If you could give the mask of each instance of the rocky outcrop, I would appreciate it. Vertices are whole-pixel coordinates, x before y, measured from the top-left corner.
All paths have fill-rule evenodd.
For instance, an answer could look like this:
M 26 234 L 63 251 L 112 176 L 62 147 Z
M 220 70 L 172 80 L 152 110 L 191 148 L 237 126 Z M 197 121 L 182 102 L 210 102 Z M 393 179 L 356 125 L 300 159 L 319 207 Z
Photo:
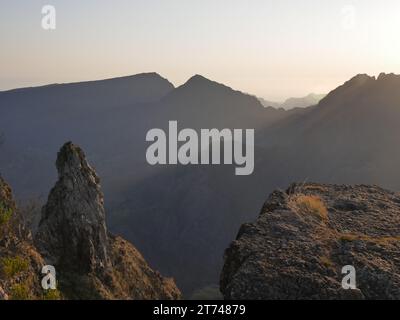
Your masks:
M 309 184 L 293 184 L 286 192 L 276 191 L 270 195 L 256 222 L 242 225 L 236 239 L 225 252 L 225 262 L 221 276 L 220 287 L 225 299 L 400 299 L 400 195 L 374 186 L 361 185 L 357 186 Z M 344 290 L 342 286 L 343 277 L 342 268 L 348 265 L 354 266 L 356 273 L 356 289 Z
M 15 300 L 28 299 L 41 299 L 45 297 L 45 293 L 40 286 L 40 272 L 44 262 L 42 258 L 33 245 L 30 237 L 21 223 L 21 219 L 14 200 L 10 186 L 0 177 L 0 300 L 17 299 Z
M 47 204 L 43 208 L 41 221 L 35 239 L 35 243 L 48 264 L 55 265 L 61 290 L 67 298 L 74 299 L 176 299 L 181 296 L 172 279 L 166 279 L 149 267 L 141 255 L 131 244 L 120 238 L 109 234 L 106 227 L 103 195 L 100 188 L 100 182 L 97 175 L 87 162 L 83 151 L 77 146 L 67 142 L 60 151 L 56 163 L 59 177 L 57 183 L 50 193 Z
M 71 143 L 67 143 L 61 148 L 56 162 L 59 178 L 55 186 L 50 192 L 47 203 L 43 208 L 42 216 L 36 236 L 36 244 L 50 264 L 62 266 L 71 271 L 78 270 L 85 273 L 94 272 L 103 272 L 111 266 L 109 254 L 109 246 L 106 227 L 103 195 L 100 189 L 99 179 L 94 170 L 89 166 L 81 149 Z
M 172 279 L 165 278 L 150 268 L 140 253 L 128 242 L 109 233 L 106 226 L 103 199 L 98 177 L 95 172 L 89 165 L 82 150 L 71 143 L 66 143 L 58 154 L 57 165 L 59 179 L 50 193 L 47 204 L 43 207 L 41 221 L 33 243 L 31 235 L 26 229 L 20 212 L 15 204 L 10 186 L 0 177 L 0 300 L 51 299 L 180 299 L 180 292 Z M 41 285 L 43 266 L 51 264 L 56 268 L 57 290 L 44 290 Z

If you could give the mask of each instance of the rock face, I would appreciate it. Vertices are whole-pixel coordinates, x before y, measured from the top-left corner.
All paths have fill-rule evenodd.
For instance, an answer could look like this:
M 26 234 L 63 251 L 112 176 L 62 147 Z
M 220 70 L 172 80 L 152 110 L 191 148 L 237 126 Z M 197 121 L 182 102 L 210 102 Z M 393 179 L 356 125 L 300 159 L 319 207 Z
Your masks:
M 220 282 L 220 287 L 225 299 L 400 299 L 400 195 L 374 186 L 361 185 L 357 186 L 310 184 L 293 184 L 286 192 L 278 191 L 273 192 L 265 204 L 259 217 L 255 223 L 242 225 L 236 239 L 225 252 L 225 261 Z M 355 266 L 356 274 L 356 289 L 344 290 L 342 286 L 343 277 L 342 268 L 347 265 Z
M 149 267 L 141 255 L 132 245 L 121 238 L 113 236 L 107 232 L 103 202 L 103 195 L 100 188 L 99 179 L 95 172 L 87 162 L 83 151 L 77 146 L 67 142 L 59 152 L 56 164 L 58 170 L 59 178 L 55 186 L 50 193 L 47 204 L 43 208 L 41 221 L 35 239 L 35 243 L 48 264 L 55 265 L 61 290 L 67 298 L 74 299 L 176 299 L 181 296 L 172 279 L 166 279 Z
M 71 143 L 66 143 L 58 154 L 56 165 L 58 170 L 59 178 L 55 186 L 51 191 L 47 203 L 43 209 L 42 216 L 36 238 L 36 243 L 50 264 L 61 265 L 69 270 L 79 270 L 87 273 L 94 271 L 101 272 L 110 267 L 109 247 L 105 222 L 105 213 L 103 205 L 103 195 L 100 189 L 99 179 L 94 170 L 89 166 L 81 149 Z

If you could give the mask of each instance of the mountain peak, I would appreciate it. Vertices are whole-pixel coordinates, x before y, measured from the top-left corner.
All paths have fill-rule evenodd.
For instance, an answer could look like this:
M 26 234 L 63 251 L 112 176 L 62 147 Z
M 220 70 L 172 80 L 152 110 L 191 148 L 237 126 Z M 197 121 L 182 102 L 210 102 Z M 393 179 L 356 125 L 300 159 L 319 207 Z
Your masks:
M 326 104 L 333 103 L 339 100 L 345 99 L 346 96 L 351 96 L 360 90 L 363 90 L 376 82 L 376 78 L 367 74 L 358 74 L 340 86 L 333 90 L 324 98 L 320 102 L 320 104 Z
M 209 79 L 201 75 L 197 74 L 187 80 L 184 84 L 180 86 L 175 89 L 175 93 L 178 92 L 187 92 L 185 93 L 193 92 L 202 93 L 207 92 L 208 95 L 212 92 L 217 93 L 222 93 L 239 92 L 223 84 Z
M 359 74 L 350 79 L 347 83 L 352 84 L 362 84 L 373 81 L 379 82 L 378 81 L 392 80 L 396 80 L 400 79 L 400 75 L 398 75 L 394 73 L 387 73 L 381 72 L 378 77 L 372 76 L 367 75 L 369 74 Z
M 222 84 L 218 83 L 207 78 L 201 75 L 197 74 L 193 76 L 182 86 L 204 85 L 218 85 L 222 86 Z
M 165 97 L 167 100 L 176 99 L 193 99 L 194 96 L 206 94 L 210 98 L 210 94 L 219 96 L 220 94 L 224 95 L 229 94 L 234 92 L 236 93 L 238 92 L 229 87 L 217 82 L 211 80 L 206 78 L 202 75 L 196 74 L 186 81 L 185 83 L 178 87 Z
M 350 79 L 347 83 L 352 83 L 362 84 L 368 81 L 374 80 L 373 81 L 377 80 L 376 79 L 375 76 L 370 76 L 367 74 L 357 74 L 357 75 Z
M 71 142 L 66 142 L 60 150 L 58 154 L 56 164 L 59 176 L 61 178 L 67 175 L 76 174 L 78 170 L 83 174 L 87 174 L 91 176 L 93 181 L 97 183 L 100 181 L 93 169 L 89 165 L 86 159 L 85 155 L 83 151 L 79 146 L 75 145 Z
M 383 72 L 378 76 L 377 81 L 394 80 L 398 80 L 400 79 L 400 75 L 395 74 L 393 73 L 389 73 L 387 74 Z
M 170 83 L 168 79 L 160 75 L 159 73 L 155 72 L 143 72 L 145 73 L 141 73 L 127 76 L 123 77 L 112 78 L 109 80 L 118 79 L 128 78 L 139 79 L 146 79 L 161 80 L 165 80 L 169 82 Z

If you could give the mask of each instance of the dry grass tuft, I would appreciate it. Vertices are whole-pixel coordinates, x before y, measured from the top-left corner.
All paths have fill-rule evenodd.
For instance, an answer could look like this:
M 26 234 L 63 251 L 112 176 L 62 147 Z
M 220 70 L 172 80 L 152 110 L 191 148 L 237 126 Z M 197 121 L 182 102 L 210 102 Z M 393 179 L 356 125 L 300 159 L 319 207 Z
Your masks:
M 325 205 L 323 201 L 320 197 L 313 195 L 298 195 L 293 198 L 293 200 L 299 212 L 303 214 L 311 214 L 318 218 L 322 221 L 327 222 L 329 218 L 328 216 L 328 212 Z
M 334 264 L 330 258 L 326 256 L 323 256 L 319 257 L 319 260 L 321 264 L 328 268 L 333 267 L 334 265 Z

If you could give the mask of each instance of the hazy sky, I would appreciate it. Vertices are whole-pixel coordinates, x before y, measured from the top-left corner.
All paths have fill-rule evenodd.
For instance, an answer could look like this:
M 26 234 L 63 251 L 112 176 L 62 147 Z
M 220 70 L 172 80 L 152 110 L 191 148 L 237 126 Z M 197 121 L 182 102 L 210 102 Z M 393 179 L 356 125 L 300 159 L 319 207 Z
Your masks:
M 400 0 L 352 0 L 347 1 L 317 0 L 239 0 L 78 0 L 0 0 L 0 90 L 24 86 L 97 79 L 153 71 L 157 72 L 178 86 L 194 74 L 200 74 L 239 90 L 259 95 L 268 99 L 283 99 L 290 96 L 301 96 L 311 92 L 324 93 L 332 89 L 357 73 L 367 73 L 374 75 L 384 72 L 400 73 Z M 57 11 L 57 28 L 53 31 L 46 31 L 41 28 L 42 6 L 47 4 L 54 5 Z

